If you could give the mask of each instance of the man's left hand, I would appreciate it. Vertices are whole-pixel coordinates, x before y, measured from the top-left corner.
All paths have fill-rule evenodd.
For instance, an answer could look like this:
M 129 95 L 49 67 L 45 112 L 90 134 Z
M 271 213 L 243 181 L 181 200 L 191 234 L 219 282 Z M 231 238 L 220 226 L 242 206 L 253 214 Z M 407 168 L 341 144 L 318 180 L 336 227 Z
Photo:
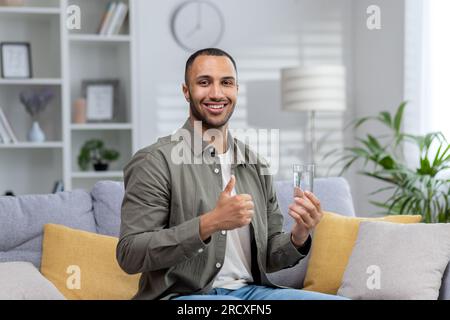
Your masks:
M 310 233 L 320 221 L 322 219 L 323 213 L 320 202 L 314 194 L 307 191 L 303 192 L 299 187 L 295 187 L 294 192 L 294 202 L 289 207 L 289 215 L 296 221 L 291 232 L 291 240 L 296 247 L 302 247 L 308 238 Z

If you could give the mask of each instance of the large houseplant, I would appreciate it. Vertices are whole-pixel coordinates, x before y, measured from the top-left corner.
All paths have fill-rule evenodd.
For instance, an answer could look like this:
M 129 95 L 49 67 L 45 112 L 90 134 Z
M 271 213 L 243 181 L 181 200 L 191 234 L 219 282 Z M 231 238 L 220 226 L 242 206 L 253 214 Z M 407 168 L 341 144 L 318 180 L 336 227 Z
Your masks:
M 374 191 L 371 195 L 390 190 L 391 194 L 385 203 L 370 201 L 375 205 L 384 209 L 386 214 L 421 214 L 426 223 L 450 222 L 450 179 L 443 177 L 443 172 L 450 168 L 450 147 L 442 132 L 434 132 L 423 135 L 412 135 L 402 131 L 402 121 L 405 107 L 407 103 L 403 102 L 398 108 L 394 116 L 387 112 L 382 112 L 374 117 L 364 117 L 352 122 L 352 127 L 356 129 L 368 121 L 377 121 L 386 127 L 388 134 L 376 137 L 367 133 L 366 138 L 357 138 L 358 146 L 345 148 L 342 155 L 336 163 L 344 162 L 342 174 L 359 160 L 364 160 L 361 174 L 386 182 L 387 186 Z M 417 167 L 412 166 L 407 164 L 403 151 L 406 143 L 409 143 L 416 147 L 419 152 L 419 159 Z M 369 170 L 369 164 L 374 166 Z

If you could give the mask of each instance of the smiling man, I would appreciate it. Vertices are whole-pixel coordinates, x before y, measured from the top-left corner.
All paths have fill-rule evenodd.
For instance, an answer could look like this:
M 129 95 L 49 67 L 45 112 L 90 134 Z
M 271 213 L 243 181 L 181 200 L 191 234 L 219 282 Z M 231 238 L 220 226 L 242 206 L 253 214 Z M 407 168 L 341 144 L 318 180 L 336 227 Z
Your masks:
M 270 282 L 267 273 L 293 266 L 306 256 L 311 246 L 310 233 L 319 222 L 323 214 L 319 200 L 311 193 L 305 193 L 296 188 L 289 214 L 296 221 L 290 233 L 282 233 L 283 217 L 278 204 L 271 176 L 262 174 L 265 161 L 252 152 L 247 145 L 232 137 L 228 129 L 228 123 L 237 104 L 238 84 L 236 63 L 230 55 L 220 49 L 210 48 L 195 52 L 187 61 L 183 89 L 184 96 L 189 104 L 189 117 L 177 134 L 160 138 L 156 143 L 137 152 L 124 169 L 125 194 L 122 205 L 122 221 L 117 253 L 118 264 L 128 273 L 143 273 L 135 299 L 185 299 L 220 300 L 225 299 L 268 300 L 340 299 L 340 297 L 294 289 L 280 288 Z M 187 152 L 194 161 L 180 163 L 178 149 Z M 251 161 L 243 155 L 250 155 Z

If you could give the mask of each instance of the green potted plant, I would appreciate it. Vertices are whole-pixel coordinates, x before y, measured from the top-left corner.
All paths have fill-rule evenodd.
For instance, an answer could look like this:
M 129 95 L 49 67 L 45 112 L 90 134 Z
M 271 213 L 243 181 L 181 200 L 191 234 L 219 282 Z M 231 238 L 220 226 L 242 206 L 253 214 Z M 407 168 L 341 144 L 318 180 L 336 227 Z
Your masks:
M 109 163 L 115 161 L 119 158 L 120 154 L 119 152 L 113 149 L 106 149 L 104 146 L 104 142 L 98 139 L 92 139 L 85 142 L 80 151 L 78 158 L 78 164 L 80 168 L 84 171 L 88 170 L 89 165 L 92 164 L 95 171 L 104 171 L 108 170 Z
M 358 146 L 344 148 L 343 152 L 335 164 L 343 163 L 343 173 L 359 160 L 363 160 L 363 169 L 359 173 L 387 183 L 387 186 L 374 191 L 371 195 L 389 190 L 393 191 L 385 203 L 370 201 L 375 205 L 384 209 L 384 213 L 391 214 L 419 214 L 423 216 L 423 221 L 429 223 L 443 223 L 450 222 L 450 179 L 446 178 L 443 172 L 450 168 L 450 147 L 442 132 L 434 132 L 423 135 L 412 135 L 402 131 L 402 118 L 407 103 L 403 102 L 398 108 L 394 116 L 387 112 L 381 112 L 375 117 L 371 116 L 358 119 L 351 123 L 352 127 L 356 129 L 368 121 L 376 121 L 387 127 L 387 134 L 375 137 L 369 134 L 364 138 L 357 138 Z M 419 151 L 418 165 L 415 167 L 410 165 L 406 162 L 403 150 L 406 143 L 411 144 Z M 369 170 L 369 164 L 374 166 Z

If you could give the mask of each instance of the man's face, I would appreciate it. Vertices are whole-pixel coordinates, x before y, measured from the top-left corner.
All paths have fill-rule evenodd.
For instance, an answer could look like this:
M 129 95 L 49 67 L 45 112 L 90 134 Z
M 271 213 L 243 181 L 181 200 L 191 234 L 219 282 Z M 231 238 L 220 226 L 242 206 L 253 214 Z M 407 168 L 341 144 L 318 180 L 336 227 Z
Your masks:
M 183 86 L 183 92 L 187 100 L 190 104 L 190 115 L 197 121 L 202 121 L 203 127 L 207 129 L 212 128 L 219 128 L 225 125 L 232 115 L 237 101 L 238 88 L 235 69 L 231 60 L 225 56 L 208 56 L 205 55 L 196 57 L 188 72 L 188 83 Z

